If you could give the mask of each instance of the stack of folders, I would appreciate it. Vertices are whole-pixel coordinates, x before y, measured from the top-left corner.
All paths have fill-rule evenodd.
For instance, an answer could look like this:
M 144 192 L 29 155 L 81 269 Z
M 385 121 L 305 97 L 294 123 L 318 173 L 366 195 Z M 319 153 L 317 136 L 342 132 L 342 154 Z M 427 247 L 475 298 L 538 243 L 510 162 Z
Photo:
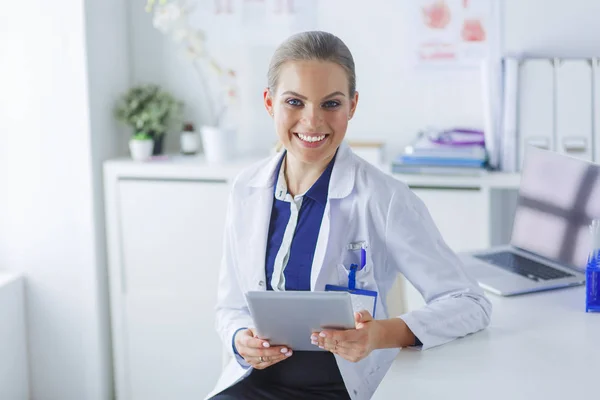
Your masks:
M 487 156 L 483 141 L 483 132 L 471 130 L 458 129 L 454 130 L 431 132 L 422 132 L 412 144 L 406 147 L 404 152 L 396 158 L 392 164 L 392 172 L 404 174 L 460 175 L 473 176 L 481 175 L 485 171 Z
M 521 168 L 526 148 L 532 146 L 554 151 L 590 161 L 600 161 L 600 146 L 597 138 L 600 125 L 600 61 L 599 57 L 579 58 L 543 57 L 522 56 L 504 56 L 502 66 L 502 103 L 500 115 L 500 141 L 499 168 L 506 172 L 518 172 Z

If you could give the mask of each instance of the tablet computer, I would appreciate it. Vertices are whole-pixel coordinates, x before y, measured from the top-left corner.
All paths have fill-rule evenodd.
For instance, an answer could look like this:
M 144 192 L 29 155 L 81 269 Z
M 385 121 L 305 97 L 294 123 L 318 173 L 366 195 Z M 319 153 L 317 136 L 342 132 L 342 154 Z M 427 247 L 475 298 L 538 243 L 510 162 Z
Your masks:
M 246 293 L 246 298 L 255 326 L 255 333 L 259 338 L 268 340 L 273 345 L 285 345 L 296 351 L 325 351 L 311 343 L 310 337 L 313 332 L 318 332 L 324 329 L 355 329 L 355 323 L 350 294 L 345 292 L 278 291 L 252 291 Z

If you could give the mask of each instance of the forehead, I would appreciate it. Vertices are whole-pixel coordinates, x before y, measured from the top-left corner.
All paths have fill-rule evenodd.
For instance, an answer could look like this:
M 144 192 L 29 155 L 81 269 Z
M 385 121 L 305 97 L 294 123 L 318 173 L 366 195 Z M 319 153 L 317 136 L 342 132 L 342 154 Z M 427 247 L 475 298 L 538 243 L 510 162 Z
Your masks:
M 340 91 L 347 94 L 349 83 L 347 74 L 343 67 L 333 62 L 311 60 L 309 61 L 291 61 L 283 64 L 279 73 L 278 88 L 279 93 L 290 90 L 307 96 L 314 95 L 326 95 L 336 91 Z

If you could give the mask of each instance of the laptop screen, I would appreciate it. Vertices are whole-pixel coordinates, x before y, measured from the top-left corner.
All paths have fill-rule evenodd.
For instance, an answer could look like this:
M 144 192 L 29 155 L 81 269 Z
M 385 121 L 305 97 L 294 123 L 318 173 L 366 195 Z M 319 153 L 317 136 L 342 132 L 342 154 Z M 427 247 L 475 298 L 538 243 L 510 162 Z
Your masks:
M 528 146 L 523 164 L 518 203 L 515 215 L 511 240 L 512 245 L 565 265 L 581 268 L 585 267 L 590 248 L 591 240 L 588 226 L 593 218 L 600 218 L 600 166 L 596 164 L 553 152 Z

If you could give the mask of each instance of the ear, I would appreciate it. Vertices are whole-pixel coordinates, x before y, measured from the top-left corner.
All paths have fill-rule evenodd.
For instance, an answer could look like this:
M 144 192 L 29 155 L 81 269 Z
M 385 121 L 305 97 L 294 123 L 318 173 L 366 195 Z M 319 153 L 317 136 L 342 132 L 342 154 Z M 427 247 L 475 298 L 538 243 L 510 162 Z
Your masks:
M 350 108 L 349 119 L 350 119 L 353 117 L 356 110 L 357 104 L 358 104 L 359 94 L 356 90 L 353 97 L 351 100 L 350 104 Z
M 274 112 L 273 99 L 270 92 L 269 88 L 265 88 L 263 92 L 263 98 L 265 107 L 268 113 L 269 113 L 272 117 Z

